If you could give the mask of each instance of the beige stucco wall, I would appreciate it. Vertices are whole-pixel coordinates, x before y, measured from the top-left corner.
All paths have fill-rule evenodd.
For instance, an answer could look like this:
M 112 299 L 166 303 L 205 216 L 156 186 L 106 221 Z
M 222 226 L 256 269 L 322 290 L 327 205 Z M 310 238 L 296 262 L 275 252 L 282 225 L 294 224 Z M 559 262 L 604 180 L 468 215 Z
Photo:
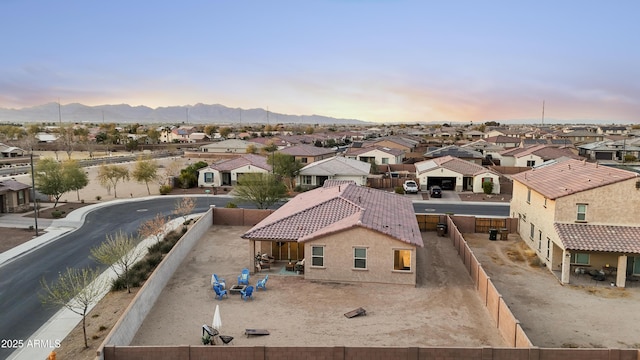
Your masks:
M 499 176 L 489 172 L 485 172 L 487 173 L 479 174 L 474 176 L 473 185 L 473 193 L 484 193 L 482 182 L 483 178 L 493 178 L 493 187 L 492 194 L 500 194 L 500 187 Z
M 377 149 L 373 149 L 373 150 L 357 155 L 357 160 L 360 160 L 361 157 L 375 157 L 376 164 L 381 165 L 383 164 L 382 159 L 387 157 L 388 161 L 388 164 L 397 164 L 402 163 L 404 156 L 401 155 L 397 156 L 381 151 Z
M 542 164 L 544 161 L 541 157 L 533 154 L 528 155 L 517 158 L 515 158 L 515 164 L 511 166 L 526 167 L 527 167 L 527 161 L 535 161 L 535 162 L 534 166 Z M 504 165 L 506 164 L 502 164 L 500 165 Z
M 247 165 L 240 167 L 231 171 L 231 179 L 233 185 L 237 182 L 237 176 L 238 174 L 247 173 L 268 173 L 268 171 L 266 170 L 253 165 Z
M 220 173 L 216 170 L 209 169 L 207 170 L 203 170 L 199 172 L 198 177 L 198 186 L 201 187 L 220 187 L 221 185 L 221 178 Z M 207 183 L 204 181 L 205 177 L 205 173 L 212 173 L 213 175 L 213 182 L 211 183 Z
M 366 282 L 416 285 L 416 255 L 415 246 L 397 240 L 375 231 L 360 227 L 356 227 L 337 233 L 328 235 L 321 238 L 305 242 L 304 246 L 305 260 L 305 279 L 312 280 L 355 282 Z M 411 271 L 394 271 L 394 250 L 411 250 Z M 354 247 L 367 247 L 367 270 L 353 268 L 353 259 Z M 311 258 L 312 254 L 311 246 L 324 246 L 324 267 L 313 267 Z
M 637 226 L 639 222 L 638 215 L 640 208 L 640 189 L 636 189 L 636 183 L 640 178 L 632 179 L 609 185 L 563 197 L 557 200 L 556 221 L 569 223 L 576 221 L 577 211 L 577 204 L 587 204 L 586 222 L 590 224 L 598 224 L 621 225 Z

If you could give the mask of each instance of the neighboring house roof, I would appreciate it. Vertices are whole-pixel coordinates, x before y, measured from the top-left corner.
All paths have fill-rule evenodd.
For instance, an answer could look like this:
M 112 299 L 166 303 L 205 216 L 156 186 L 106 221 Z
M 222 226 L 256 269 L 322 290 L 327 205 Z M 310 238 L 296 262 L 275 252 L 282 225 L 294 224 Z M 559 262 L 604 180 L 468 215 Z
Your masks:
M 242 238 L 261 240 L 295 241 L 300 242 L 306 241 L 352 228 L 359 227 L 370 229 L 387 235 L 397 240 L 422 247 L 423 243 L 411 200 L 396 194 L 351 184 L 323 187 L 299 194 L 244 234 Z
M 342 175 L 348 175 L 365 176 L 370 173 L 371 163 L 361 161 L 342 157 L 333 157 L 308 164 L 300 170 L 300 175 L 317 175 L 321 176 Z
M 246 149 L 248 145 L 252 144 L 259 149 L 263 147 L 263 145 L 258 143 L 243 140 L 235 139 L 231 139 L 200 146 L 200 149 L 204 148 L 209 149 Z
M 219 162 L 213 164 L 208 167 L 212 169 L 220 171 L 229 171 L 248 165 L 252 165 L 265 170 L 271 171 L 271 166 L 267 162 L 266 158 L 258 155 L 250 154 L 246 154 L 239 157 L 233 159 L 223 160 Z
M 5 193 L 9 191 L 18 191 L 31 188 L 30 186 L 14 180 L 3 180 L 1 181 L 0 182 L 0 193 Z
M 588 190 L 638 177 L 638 174 L 628 171 L 600 165 L 572 159 L 543 166 L 524 172 L 512 175 L 513 179 L 536 191 L 549 199 L 555 199 Z
M 537 145 L 523 148 L 518 148 L 502 151 L 504 152 L 499 153 L 504 156 L 512 156 L 516 158 L 524 157 L 532 154 L 537 156 L 541 158 L 545 161 L 562 157 L 568 157 L 576 159 L 582 159 L 576 155 L 568 149 L 561 149 L 555 146 L 552 146 L 540 144 L 541 145 Z
M 640 227 L 624 226 L 598 225 L 554 223 L 554 227 L 566 250 L 616 252 L 640 254 Z
M 460 147 L 455 145 L 451 145 L 440 148 L 426 152 L 424 156 L 428 158 L 435 158 L 439 157 L 450 156 L 458 158 L 469 158 L 482 159 L 483 155 L 477 151 L 465 148 Z
M 498 135 L 498 136 L 489 137 L 484 139 L 484 141 L 496 144 L 501 143 L 521 144 L 521 139 L 518 137 L 514 137 Z
M 399 156 L 404 154 L 404 151 L 398 149 L 379 146 L 371 146 L 369 147 L 354 148 L 352 147 L 347 150 L 347 155 L 360 155 L 368 153 L 377 150 L 387 153 L 394 156 Z
M 597 133 L 586 130 L 575 130 L 567 133 L 559 134 L 558 137 L 602 137 L 602 135 Z
M 464 176 L 472 176 L 484 173 L 491 173 L 497 175 L 499 175 L 491 170 L 477 164 L 450 156 L 444 156 L 446 157 L 435 158 L 435 159 L 423 161 L 415 164 L 417 173 L 419 174 L 427 171 L 441 167 L 463 175 Z
M 294 156 L 313 156 L 311 157 L 326 155 L 335 153 L 335 151 L 331 149 L 313 146 L 305 144 L 299 144 L 294 146 L 288 147 L 278 151 L 281 153 L 286 154 Z

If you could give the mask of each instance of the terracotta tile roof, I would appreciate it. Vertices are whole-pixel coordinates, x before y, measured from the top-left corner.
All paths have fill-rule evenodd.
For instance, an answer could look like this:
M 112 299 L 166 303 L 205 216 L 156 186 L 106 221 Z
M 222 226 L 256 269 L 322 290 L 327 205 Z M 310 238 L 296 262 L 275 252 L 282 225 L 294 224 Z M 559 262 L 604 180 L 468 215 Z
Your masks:
M 287 155 L 297 156 L 318 156 L 331 154 L 336 152 L 332 150 L 327 148 L 318 147 L 305 144 L 299 144 L 294 146 L 288 147 L 278 151 Z
M 31 188 L 31 186 L 22 183 L 14 180 L 3 180 L 1 181 L 0 182 L 0 192 L 11 191 L 17 191 Z
M 379 146 L 367 146 L 365 147 L 357 148 L 353 147 L 349 147 L 346 153 L 349 155 L 360 155 L 377 150 L 390 154 L 394 156 L 398 156 L 404 154 L 404 151 L 398 149 Z
M 400 241 L 419 246 L 424 246 L 415 216 L 412 202 L 408 199 L 396 194 L 351 184 L 318 188 L 298 195 L 244 234 L 242 238 L 261 240 L 273 240 L 302 242 L 332 233 L 355 227 L 364 227 L 387 235 Z
M 640 254 L 640 227 L 600 225 L 576 224 L 555 223 L 554 227 L 566 250 L 583 251 L 591 251 L 614 252 Z
M 466 160 L 460 159 L 450 156 L 446 156 L 415 163 L 417 174 L 432 170 L 439 167 L 447 169 L 456 172 L 465 176 L 470 176 L 485 173 L 492 173 L 497 175 L 497 173 L 480 165 L 471 162 Z
M 565 196 L 638 177 L 637 173 L 605 166 L 600 166 L 596 163 L 590 163 L 583 161 L 570 159 L 568 160 L 535 168 L 518 174 L 512 175 L 512 179 L 517 181 L 534 190 L 549 199 L 556 199 Z
M 370 163 L 342 157 L 334 157 L 310 163 L 300 170 L 300 175 L 314 175 L 321 176 L 348 175 L 365 176 L 369 174 L 371 166 Z
M 215 163 L 209 166 L 212 169 L 220 171 L 230 171 L 241 167 L 247 165 L 252 165 L 263 169 L 271 172 L 271 166 L 267 164 L 266 158 L 262 156 L 251 154 L 246 154 L 239 157 L 233 159 L 225 160 Z

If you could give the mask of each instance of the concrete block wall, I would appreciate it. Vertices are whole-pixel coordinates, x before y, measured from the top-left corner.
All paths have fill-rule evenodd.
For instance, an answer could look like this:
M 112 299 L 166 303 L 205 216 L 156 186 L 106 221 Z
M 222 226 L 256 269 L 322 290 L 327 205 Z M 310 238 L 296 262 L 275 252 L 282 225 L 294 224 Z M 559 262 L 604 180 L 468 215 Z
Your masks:
M 102 348 L 106 345 L 129 345 L 145 318 L 151 310 L 157 299 L 175 271 L 196 244 L 212 225 L 213 221 L 213 208 L 210 208 L 195 224 L 191 226 L 181 239 L 165 257 L 134 298 L 97 351 L 97 358 L 102 360 L 103 356 Z

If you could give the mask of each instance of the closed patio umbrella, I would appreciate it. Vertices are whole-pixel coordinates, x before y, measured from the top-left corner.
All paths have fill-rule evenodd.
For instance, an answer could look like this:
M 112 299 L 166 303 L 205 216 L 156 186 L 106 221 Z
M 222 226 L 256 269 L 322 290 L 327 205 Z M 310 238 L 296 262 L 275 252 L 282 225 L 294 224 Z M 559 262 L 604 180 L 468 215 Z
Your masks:
M 219 331 L 222 325 L 221 315 L 220 314 L 219 305 L 216 305 L 216 307 L 214 313 L 212 327 L 217 330 Z

